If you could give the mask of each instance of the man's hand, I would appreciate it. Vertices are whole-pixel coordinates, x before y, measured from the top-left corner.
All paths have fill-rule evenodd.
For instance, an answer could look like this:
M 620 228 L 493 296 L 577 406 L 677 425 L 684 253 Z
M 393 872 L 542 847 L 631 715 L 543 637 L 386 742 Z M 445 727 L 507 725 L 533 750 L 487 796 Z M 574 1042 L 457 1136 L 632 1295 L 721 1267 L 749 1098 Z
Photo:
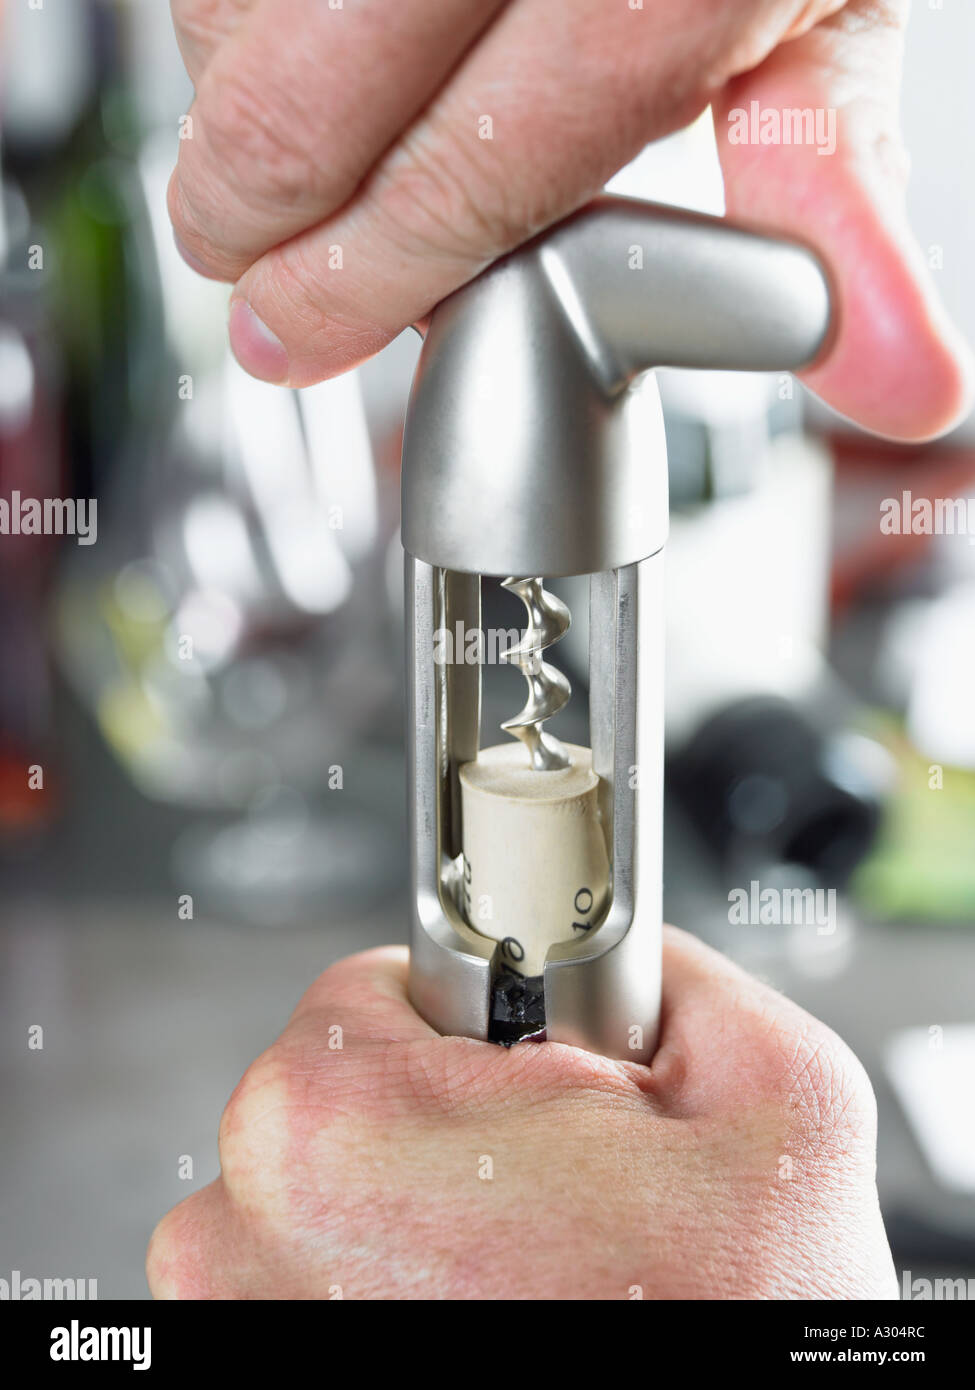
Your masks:
M 927 437 L 948 428 L 967 407 L 971 358 L 941 308 L 903 210 L 906 161 L 898 133 L 897 102 L 906 0 L 641 0 L 435 0 L 345 0 L 340 9 L 322 0 L 172 0 L 179 41 L 196 90 L 191 129 L 170 187 L 170 211 L 184 256 L 202 273 L 235 282 L 230 324 L 232 346 L 243 365 L 259 377 L 303 387 L 369 357 L 502 254 L 585 202 L 648 142 L 681 127 L 712 104 L 725 177 L 728 214 L 810 241 L 830 266 L 838 289 L 839 331 L 830 357 L 803 378 L 827 401 L 868 428 L 903 438 Z M 815 146 L 731 144 L 729 111 L 758 108 L 836 109 L 836 151 L 824 158 Z
M 859 1063 L 831 1031 L 691 937 L 667 929 L 662 1043 L 651 1067 L 609 1061 L 563 1045 L 524 1043 L 512 1049 L 434 1034 L 405 1000 L 405 952 L 390 948 L 352 957 L 326 971 L 303 998 L 282 1037 L 250 1068 L 228 1104 L 220 1130 L 221 1178 L 171 1211 L 154 1233 L 148 1259 L 149 1285 L 157 1298 L 322 1298 L 539 1299 L 896 1297 L 895 1276 L 878 1208 L 874 1176 L 875 1113 L 870 1085 Z

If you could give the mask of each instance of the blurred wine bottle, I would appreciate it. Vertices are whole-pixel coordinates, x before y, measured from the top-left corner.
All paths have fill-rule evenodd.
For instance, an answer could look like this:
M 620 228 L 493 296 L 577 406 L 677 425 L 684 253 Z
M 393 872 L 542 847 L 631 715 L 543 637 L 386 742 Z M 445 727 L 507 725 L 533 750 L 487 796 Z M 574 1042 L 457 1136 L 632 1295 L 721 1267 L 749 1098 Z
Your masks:
M 842 887 L 873 844 L 890 783 L 890 763 L 876 743 L 857 730 L 861 712 L 827 660 L 832 467 L 827 449 L 802 431 L 791 379 L 746 378 L 727 373 L 671 373 L 661 382 L 671 465 L 673 515 L 668 560 L 667 658 L 667 742 L 669 783 L 691 821 L 728 873 L 741 879 L 780 864 L 796 866 L 829 887 Z
M 389 810 L 390 766 L 401 756 L 388 735 L 400 728 L 383 559 L 395 519 L 395 479 L 379 494 L 358 374 L 300 392 L 285 392 L 247 378 L 229 354 L 225 325 L 228 288 L 193 275 L 174 249 L 164 193 L 192 98 L 165 6 L 154 0 L 46 0 L 42 12 L 18 12 L 5 49 L 8 163 L 25 189 L 52 339 L 63 353 L 68 471 L 58 492 L 98 499 L 98 545 L 63 550 L 51 623 L 60 667 L 127 775 L 148 797 L 197 810 L 176 855 L 181 876 L 237 915 L 282 919 L 312 899 L 360 896 L 395 878 L 399 809 Z M 224 816 L 215 834 L 202 819 Z
M 101 0 L 47 0 L 39 10 L 23 5 L 8 7 L 4 47 L 2 123 L 5 167 L 24 192 L 30 216 L 33 269 L 45 288 L 51 332 L 63 356 L 67 454 L 70 473 L 65 485 L 73 496 L 112 498 L 111 483 L 128 448 L 148 448 L 161 423 L 152 388 L 162 352 L 158 277 L 136 163 L 142 135 L 126 59 L 126 28 L 133 18 L 129 6 Z
M 161 434 L 160 413 L 151 390 L 161 351 L 158 275 L 135 163 L 140 135 L 127 77 L 124 30 L 130 7 L 100 0 L 45 0 L 44 6 L 10 5 L 1 14 L 0 122 L 4 195 L 0 252 L 2 295 L 0 306 L 0 486 L 4 497 L 96 499 L 103 525 L 108 507 L 140 477 L 127 479 L 126 459 L 135 449 L 149 453 Z M 8 827 L 46 823 L 54 809 L 59 772 L 50 693 L 47 608 L 58 560 L 72 541 L 62 535 L 3 536 L 0 614 L 0 677 L 1 819 Z
M 49 671 L 45 638 L 45 613 L 58 537 L 12 534 L 6 525 L 0 537 L 0 841 L 13 833 L 44 827 L 56 808 L 56 755 L 53 748 Z M 17 492 L 26 497 L 58 496 L 62 488 L 63 464 L 60 358 L 50 330 L 40 281 L 28 271 L 28 219 L 25 201 L 9 181 L 0 182 L 0 495 L 6 507 Z

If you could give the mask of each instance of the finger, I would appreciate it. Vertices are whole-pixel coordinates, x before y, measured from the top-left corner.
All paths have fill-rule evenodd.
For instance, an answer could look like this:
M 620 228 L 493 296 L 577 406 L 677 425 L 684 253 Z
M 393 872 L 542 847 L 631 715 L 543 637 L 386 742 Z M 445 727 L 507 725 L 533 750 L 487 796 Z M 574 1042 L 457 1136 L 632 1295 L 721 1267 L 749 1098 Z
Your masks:
M 343 1040 L 394 1042 L 439 1036 L 415 1011 L 407 996 L 408 953 L 405 947 L 383 947 L 353 955 L 330 967 L 308 989 L 292 1015 L 291 1025 L 301 1021 L 306 1029 L 320 1030 L 323 1047 L 334 1041 L 336 1027 L 341 1028 Z
M 194 265 L 222 279 L 235 280 L 258 255 L 332 213 L 346 201 L 381 154 L 430 98 L 454 64 L 507 0 L 400 0 L 396 5 L 370 0 L 336 9 L 321 0 L 264 0 L 210 59 L 199 83 L 192 111 L 194 137 L 181 142 L 178 166 L 169 187 L 169 206 L 178 240 Z
M 669 927 L 665 929 L 660 1046 L 651 1066 L 654 1090 L 671 1114 L 723 1116 L 735 1125 L 748 1115 L 788 1113 L 795 1124 L 827 1136 L 841 1120 L 869 1134 L 872 1123 L 872 1094 L 862 1068 L 845 1044 L 827 1027 L 791 1001 L 691 935 Z
M 970 408 L 973 358 L 944 311 L 908 222 L 905 203 L 906 162 L 899 129 L 897 107 L 906 0 L 852 4 L 796 42 L 780 46 L 760 67 L 730 82 L 713 105 L 729 213 L 801 237 L 817 248 L 831 269 L 837 299 L 838 331 L 828 357 L 801 378 L 832 406 L 866 428 L 900 439 L 920 440 L 949 429 Z M 820 112 L 820 143 L 734 143 L 732 114 L 785 110 Z M 835 151 L 831 149 L 828 122 L 835 117 Z
M 741 1032 L 750 1029 L 756 1010 L 770 1014 L 780 1009 L 792 1012 L 794 1006 L 722 954 L 691 934 L 666 926 L 664 936 L 661 1014 L 660 1050 L 669 1049 L 697 1067 L 711 1061 L 725 1049 L 737 1049 Z
M 223 40 L 235 31 L 258 0 L 170 0 L 177 42 L 191 81 L 197 83 L 211 57 Z
M 266 254 L 237 284 L 230 341 L 245 368 L 262 378 L 304 386 L 362 361 L 497 257 L 584 202 L 650 139 L 679 127 L 706 106 L 723 49 L 738 42 L 742 22 L 757 10 L 753 0 L 711 6 L 697 23 L 672 6 L 594 6 L 587 0 L 566 0 L 555 15 L 549 0 L 523 0 L 503 11 L 418 119 L 381 161 L 357 195 L 338 215 Z M 773 7 L 791 22 L 799 6 L 791 3 Z

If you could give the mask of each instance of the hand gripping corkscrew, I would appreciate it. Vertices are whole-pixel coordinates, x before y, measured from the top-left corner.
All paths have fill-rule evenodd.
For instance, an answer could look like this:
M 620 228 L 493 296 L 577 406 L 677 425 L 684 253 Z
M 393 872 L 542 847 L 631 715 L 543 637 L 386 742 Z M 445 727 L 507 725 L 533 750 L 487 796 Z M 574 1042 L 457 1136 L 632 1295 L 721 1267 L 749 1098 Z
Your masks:
M 824 271 L 809 249 L 716 219 L 632 200 L 606 197 L 496 264 L 436 308 L 425 337 L 407 415 L 403 464 L 403 544 L 406 552 L 411 913 L 410 997 L 420 1013 L 441 1032 L 509 1043 L 544 1037 L 614 1057 L 648 1062 L 656 1044 L 660 993 L 663 753 L 662 669 L 663 553 L 668 527 L 667 462 L 655 367 L 774 371 L 806 366 L 823 352 L 830 323 L 830 292 Z M 486 575 L 503 579 L 528 609 L 524 636 L 501 656 L 522 670 L 530 688 L 525 708 L 502 726 L 515 740 L 481 747 L 481 669 L 465 645 L 446 661 L 437 633 L 480 629 L 481 581 Z M 541 655 L 568 629 L 569 612 L 540 576 L 589 579 L 589 747 L 561 743 L 544 725 L 569 701 L 569 682 Z

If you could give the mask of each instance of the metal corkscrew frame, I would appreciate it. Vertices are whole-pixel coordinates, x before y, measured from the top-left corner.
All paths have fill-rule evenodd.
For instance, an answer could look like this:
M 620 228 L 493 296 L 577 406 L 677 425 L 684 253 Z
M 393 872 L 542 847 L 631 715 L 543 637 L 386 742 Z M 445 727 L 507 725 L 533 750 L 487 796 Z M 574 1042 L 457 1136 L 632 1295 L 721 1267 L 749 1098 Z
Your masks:
M 660 1000 L 663 758 L 663 552 L 669 524 L 666 451 L 655 366 L 772 371 L 806 366 L 823 352 L 831 315 L 826 274 L 808 249 L 712 218 L 628 199 L 603 198 L 497 264 L 436 308 L 426 334 L 408 410 L 403 458 L 403 542 L 406 553 L 411 909 L 410 996 L 417 1010 L 441 1032 L 506 1042 L 543 1037 L 613 1057 L 648 1062 L 655 1048 Z M 444 661 L 438 633 L 480 629 L 481 577 L 533 576 L 502 581 L 527 608 L 526 634 L 500 657 L 523 670 L 530 690 L 524 709 L 502 727 L 525 746 L 481 747 L 481 667 L 457 649 Z M 564 745 L 544 726 L 570 698 L 567 679 L 541 655 L 568 629 L 569 614 L 541 577 L 589 576 L 589 748 Z

